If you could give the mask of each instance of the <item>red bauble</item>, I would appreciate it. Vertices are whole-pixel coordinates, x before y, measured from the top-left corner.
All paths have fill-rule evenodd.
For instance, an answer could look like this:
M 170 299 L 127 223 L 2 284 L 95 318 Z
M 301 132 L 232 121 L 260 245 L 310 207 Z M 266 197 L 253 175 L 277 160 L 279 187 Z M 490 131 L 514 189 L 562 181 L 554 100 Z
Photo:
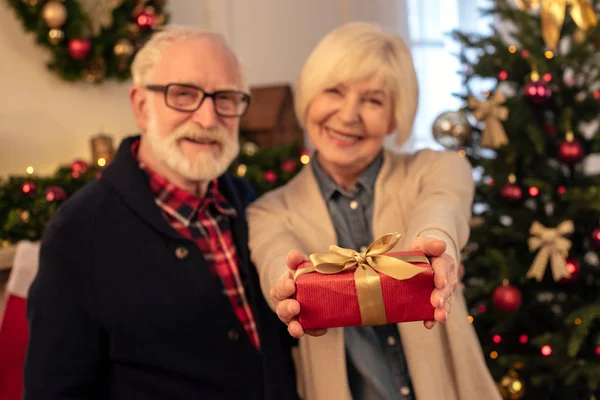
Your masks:
M 551 97 L 552 91 L 548 85 L 548 84 L 542 81 L 536 81 L 527 83 L 524 88 L 524 95 L 527 100 L 534 104 L 539 105 L 543 104 Z
M 502 187 L 501 192 L 502 199 L 507 203 L 511 204 L 515 204 L 519 202 L 523 199 L 523 192 L 521 188 L 517 184 L 511 183 L 507 183 Z
M 89 164 L 86 162 L 82 160 L 76 160 L 71 163 L 70 167 L 72 172 L 76 172 L 80 174 L 85 173 L 89 168 Z
M 574 140 L 570 142 L 566 140 L 560 143 L 558 151 L 558 155 L 561 161 L 565 163 L 572 164 L 576 163 L 582 160 L 584 155 L 583 147 L 579 142 Z
M 595 228 L 592 233 L 590 240 L 590 246 L 595 249 L 600 249 L 600 226 L 599 228 Z
M 154 13 L 143 11 L 137 17 L 137 23 L 139 27 L 144 28 L 152 29 L 156 23 L 156 17 Z
M 52 186 L 47 188 L 46 193 L 46 200 L 49 202 L 60 202 L 66 199 L 67 196 L 65 190 L 60 187 L 56 186 Z
M 567 258 L 566 261 L 566 266 L 567 270 L 571 275 L 571 276 L 567 278 L 567 277 L 561 279 L 560 282 L 567 283 L 576 281 L 579 276 L 581 270 L 580 267 L 580 262 L 576 260 L 571 258 Z
M 23 193 L 27 195 L 32 196 L 35 192 L 37 188 L 37 186 L 34 182 L 30 181 L 27 181 L 23 183 L 21 187 Z
M 521 293 L 515 286 L 509 285 L 502 285 L 495 289 L 492 295 L 492 301 L 495 308 L 504 312 L 511 312 L 515 311 L 519 309 L 521 305 L 522 297 Z
M 281 169 L 285 172 L 292 173 L 296 170 L 297 166 L 297 164 L 296 160 L 290 159 L 286 159 L 281 165 Z
M 71 39 L 68 43 L 69 54 L 73 59 L 78 60 L 83 60 L 89 53 L 91 49 L 91 41 L 88 39 Z
M 273 183 L 277 181 L 277 174 L 272 170 L 269 170 L 265 171 L 263 176 L 264 176 L 265 181 L 269 183 Z

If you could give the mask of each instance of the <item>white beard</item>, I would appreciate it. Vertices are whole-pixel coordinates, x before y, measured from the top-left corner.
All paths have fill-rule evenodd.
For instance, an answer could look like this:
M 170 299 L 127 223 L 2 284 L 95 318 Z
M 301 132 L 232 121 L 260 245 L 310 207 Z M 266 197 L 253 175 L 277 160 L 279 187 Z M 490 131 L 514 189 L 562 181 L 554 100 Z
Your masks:
M 156 114 L 153 109 L 149 109 L 149 119 L 146 135 L 151 150 L 155 157 L 173 171 L 188 180 L 195 181 L 211 181 L 224 173 L 239 153 L 239 141 L 237 135 L 230 139 L 230 134 L 224 126 L 219 125 L 212 129 L 205 129 L 192 122 L 187 123 L 175 129 L 164 138 L 160 136 Z M 203 139 L 215 141 L 220 145 L 222 151 L 219 155 L 209 152 L 200 153 L 192 160 L 188 159 L 180 150 L 178 143 L 183 138 L 190 138 L 196 140 Z

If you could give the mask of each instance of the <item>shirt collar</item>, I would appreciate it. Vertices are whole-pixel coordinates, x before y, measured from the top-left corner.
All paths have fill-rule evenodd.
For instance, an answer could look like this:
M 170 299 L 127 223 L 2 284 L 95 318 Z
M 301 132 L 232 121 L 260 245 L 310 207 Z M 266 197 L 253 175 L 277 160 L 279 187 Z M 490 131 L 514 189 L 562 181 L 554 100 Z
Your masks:
M 209 183 L 205 197 L 200 197 L 190 193 L 170 183 L 167 179 L 153 171 L 138 158 L 139 141 L 135 141 L 132 146 L 131 150 L 135 158 L 138 160 L 139 166 L 145 173 L 148 179 L 148 183 L 158 205 L 168 214 L 177 219 L 186 226 L 189 226 L 198 213 L 206 212 L 212 205 L 217 212 L 230 217 L 237 217 L 237 213 L 235 209 L 222 194 L 219 190 L 218 180 L 216 179 Z
M 326 199 L 330 199 L 336 191 L 349 196 L 353 195 L 346 190 L 341 188 L 322 167 L 318 161 L 317 152 L 315 151 L 314 155 L 310 158 L 315 161 L 311 163 L 312 168 L 321 191 Z M 383 162 L 383 149 L 374 160 L 362 174 L 357 179 L 356 185 L 359 185 L 366 190 L 369 195 L 373 195 L 375 182 Z

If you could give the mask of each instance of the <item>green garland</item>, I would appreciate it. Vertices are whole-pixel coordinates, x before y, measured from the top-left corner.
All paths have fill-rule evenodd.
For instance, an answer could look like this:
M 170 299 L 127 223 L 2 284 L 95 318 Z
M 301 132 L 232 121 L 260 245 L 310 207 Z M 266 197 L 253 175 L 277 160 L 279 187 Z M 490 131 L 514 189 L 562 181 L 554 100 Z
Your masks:
M 86 8 L 82 6 L 87 0 L 6 0 L 7 4 L 13 9 L 27 32 L 33 32 L 38 44 L 50 50 L 52 57 L 46 66 L 67 81 L 85 81 L 91 83 L 100 83 L 107 79 L 122 81 L 130 79 L 130 64 L 135 53 L 158 26 L 167 22 L 168 16 L 164 10 L 165 0 L 104 0 L 95 3 L 102 4 L 102 9 L 88 16 Z
M 37 241 L 41 238 L 46 225 L 64 199 L 56 198 L 55 191 L 64 191 L 65 199 L 71 196 L 85 185 L 97 179 L 103 169 L 76 159 L 71 165 L 61 166 L 53 175 L 46 177 L 31 175 L 13 176 L 0 180 L 0 247 L 11 245 L 21 240 Z M 254 143 L 242 141 L 240 154 L 229 170 L 232 174 L 243 177 L 253 186 L 259 195 L 284 184 L 291 179 L 308 160 L 307 152 L 297 145 L 292 144 L 270 149 L 259 149 Z

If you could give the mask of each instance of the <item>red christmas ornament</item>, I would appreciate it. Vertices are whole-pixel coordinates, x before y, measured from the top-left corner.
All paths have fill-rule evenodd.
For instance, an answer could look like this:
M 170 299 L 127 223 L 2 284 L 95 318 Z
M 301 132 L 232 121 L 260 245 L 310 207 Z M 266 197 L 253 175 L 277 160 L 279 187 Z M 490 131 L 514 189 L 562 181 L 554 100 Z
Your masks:
M 297 166 L 297 164 L 296 160 L 290 159 L 286 159 L 281 165 L 281 169 L 285 172 L 292 173 L 296 170 Z
M 46 200 L 49 202 L 60 202 L 66 199 L 67 196 L 65 190 L 60 187 L 56 186 L 52 186 L 47 188 L 46 193 Z
M 269 183 L 275 183 L 277 180 L 277 174 L 272 170 L 268 170 L 266 171 L 265 171 L 263 176 L 265 181 Z
M 600 228 L 595 228 L 592 233 L 590 243 L 591 247 L 595 249 L 600 249 Z
M 72 172 L 84 173 L 89 169 L 89 165 L 87 162 L 78 159 L 78 160 L 73 161 L 70 166 Z
M 149 12 L 145 10 L 146 11 L 143 11 L 138 15 L 136 20 L 139 27 L 142 28 L 152 29 L 155 25 L 156 23 L 156 17 L 154 13 L 153 12 Z
M 521 334 L 519 337 L 519 342 L 523 344 L 526 344 L 529 340 L 528 335 L 524 334 Z
M 542 81 L 534 81 L 526 84 L 524 88 L 524 95 L 527 100 L 534 104 L 539 105 L 543 104 L 552 96 L 552 92 L 548 84 Z
M 567 283 L 576 281 L 579 276 L 580 272 L 580 264 L 581 263 L 576 260 L 571 258 L 567 258 L 566 261 L 566 266 L 567 270 L 570 274 L 570 277 L 566 278 L 566 277 L 561 279 L 560 282 Z
M 495 308 L 504 312 L 511 312 L 515 311 L 519 309 L 521 305 L 522 297 L 521 292 L 514 286 L 508 284 L 504 284 L 494 290 L 492 296 L 492 301 Z
M 584 153 L 582 145 L 578 141 L 572 140 L 573 141 L 566 140 L 560 143 L 558 151 L 558 155 L 561 161 L 565 163 L 572 164 L 576 163 L 582 160 Z
M 91 49 L 91 41 L 88 39 L 71 39 L 68 43 L 69 54 L 73 59 L 78 60 L 83 60 L 89 53 Z
M 508 72 L 503 70 L 498 74 L 499 79 L 502 80 L 506 80 L 508 77 Z
M 34 194 L 37 188 L 37 186 L 34 182 L 30 181 L 27 181 L 22 184 L 21 189 L 23 193 L 30 196 Z
M 501 192 L 501 196 L 504 201 L 509 204 L 515 204 L 519 202 L 523 199 L 523 192 L 521 188 L 517 184 L 513 183 L 507 183 L 502 187 Z

